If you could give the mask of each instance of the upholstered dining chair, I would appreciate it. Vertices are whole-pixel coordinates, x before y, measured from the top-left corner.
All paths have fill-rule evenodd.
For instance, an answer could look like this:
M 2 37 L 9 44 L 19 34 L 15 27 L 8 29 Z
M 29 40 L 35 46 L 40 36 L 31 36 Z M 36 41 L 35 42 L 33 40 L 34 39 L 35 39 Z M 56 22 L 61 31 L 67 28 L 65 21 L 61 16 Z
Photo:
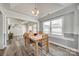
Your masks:
M 48 39 L 48 35 L 47 34 L 43 34 L 42 37 L 41 41 L 38 43 L 38 44 L 40 48 L 39 48 L 43 53 L 43 51 L 47 53 L 45 54 L 49 53 L 49 48 Z
M 46 34 L 42 34 L 42 39 L 38 42 L 39 50 L 41 50 L 42 53 L 44 51 L 47 55 L 49 52 L 49 48 L 48 39 L 48 35 Z M 35 45 L 35 44 L 34 43 L 34 45 Z
M 39 31 L 39 34 L 43 34 L 43 32 L 41 31 Z
M 27 51 L 29 55 L 32 54 L 30 55 L 35 55 L 33 48 L 32 49 L 30 45 L 32 41 L 31 40 L 29 37 L 30 33 L 26 32 L 25 34 L 24 32 L 24 36 L 23 34 L 25 44 L 26 50 L 29 50 Z
M 28 49 L 30 45 L 30 42 L 29 33 L 24 33 L 23 38 L 24 36 L 24 38 L 25 45 Z

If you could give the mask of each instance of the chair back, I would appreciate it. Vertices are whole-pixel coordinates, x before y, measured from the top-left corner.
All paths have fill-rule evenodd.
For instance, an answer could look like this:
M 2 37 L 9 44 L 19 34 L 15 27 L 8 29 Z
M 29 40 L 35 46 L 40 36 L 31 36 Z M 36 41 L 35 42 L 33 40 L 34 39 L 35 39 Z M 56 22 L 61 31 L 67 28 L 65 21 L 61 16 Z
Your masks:
M 41 32 L 40 30 L 39 34 L 43 34 L 42 30 Z
M 43 34 L 42 37 L 44 40 L 48 40 L 48 35 L 47 34 Z
M 43 49 L 46 50 L 46 55 L 49 51 L 49 47 L 48 40 L 48 35 L 47 34 L 43 34 L 42 37 L 42 43 L 44 44 L 41 44 L 45 47 L 47 47 Z
M 29 33 L 24 33 L 23 37 L 24 37 L 25 46 L 27 46 L 27 49 L 30 45 L 30 42 Z

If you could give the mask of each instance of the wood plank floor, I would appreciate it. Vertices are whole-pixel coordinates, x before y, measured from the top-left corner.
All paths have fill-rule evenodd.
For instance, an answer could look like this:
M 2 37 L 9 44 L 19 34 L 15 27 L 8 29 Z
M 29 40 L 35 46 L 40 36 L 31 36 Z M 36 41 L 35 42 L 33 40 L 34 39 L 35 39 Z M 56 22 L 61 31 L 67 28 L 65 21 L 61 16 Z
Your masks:
M 0 49 L 0 55 L 1 57 L 4 53 L 5 49 Z
M 34 50 L 31 49 L 31 46 L 30 49 L 29 49 L 24 46 L 24 42 L 23 38 L 18 37 L 13 39 L 12 40 L 11 44 L 9 44 L 5 51 L 4 55 L 9 56 L 34 56 Z M 46 56 L 78 56 L 79 54 L 70 50 L 63 48 L 59 46 L 53 44 L 49 44 L 49 54 Z M 41 51 L 40 56 L 45 56 L 46 54 L 45 55 L 43 51 L 42 53 Z

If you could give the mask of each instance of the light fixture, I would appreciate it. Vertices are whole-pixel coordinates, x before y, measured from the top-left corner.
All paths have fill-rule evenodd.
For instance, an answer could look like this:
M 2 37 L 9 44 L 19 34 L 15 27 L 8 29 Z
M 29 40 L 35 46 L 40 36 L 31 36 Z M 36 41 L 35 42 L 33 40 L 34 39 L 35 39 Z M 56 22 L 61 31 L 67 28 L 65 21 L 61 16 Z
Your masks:
M 38 16 L 39 12 L 39 11 L 36 7 L 36 2 L 35 4 L 35 8 L 33 9 L 32 10 L 32 14 L 36 16 Z

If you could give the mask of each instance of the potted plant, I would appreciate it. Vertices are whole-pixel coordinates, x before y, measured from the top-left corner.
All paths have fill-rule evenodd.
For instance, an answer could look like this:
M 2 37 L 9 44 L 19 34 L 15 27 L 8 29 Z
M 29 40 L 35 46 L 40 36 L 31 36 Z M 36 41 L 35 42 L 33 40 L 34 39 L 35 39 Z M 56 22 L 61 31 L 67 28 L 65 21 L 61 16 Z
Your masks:
M 13 39 L 13 33 L 10 32 L 8 35 L 9 37 L 9 43 L 11 43 L 11 39 Z

